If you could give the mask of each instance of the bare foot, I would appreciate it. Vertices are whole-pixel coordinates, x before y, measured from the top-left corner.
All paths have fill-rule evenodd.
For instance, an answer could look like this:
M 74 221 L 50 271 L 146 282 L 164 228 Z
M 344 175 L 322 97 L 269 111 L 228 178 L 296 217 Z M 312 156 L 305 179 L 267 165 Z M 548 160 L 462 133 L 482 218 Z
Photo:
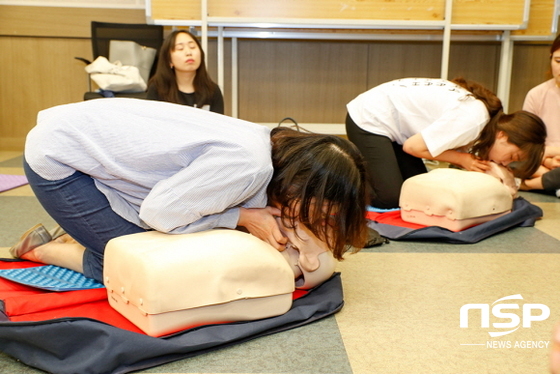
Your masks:
M 78 272 L 83 273 L 83 257 L 85 248 L 66 233 L 56 239 L 47 243 L 37 247 L 21 256 L 22 259 L 45 264 L 54 265 L 70 269 Z
M 19 258 L 33 262 L 44 263 L 40 261 L 36 255 L 35 252 L 39 247 L 36 248 L 20 256 L 22 257 Z
M 54 240 L 55 242 L 60 243 L 65 243 L 76 244 L 77 242 L 76 240 L 72 238 L 69 234 L 63 234 Z

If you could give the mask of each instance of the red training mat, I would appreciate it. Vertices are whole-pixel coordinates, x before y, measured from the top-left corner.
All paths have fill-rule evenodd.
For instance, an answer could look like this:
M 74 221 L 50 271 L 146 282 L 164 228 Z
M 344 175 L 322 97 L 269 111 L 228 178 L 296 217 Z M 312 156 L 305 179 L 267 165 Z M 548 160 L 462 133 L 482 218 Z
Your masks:
M 111 307 L 107 299 L 107 292 L 105 288 L 74 291 L 57 292 L 44 290 L 20 284 L 4 278 L 0 277 L 0 298 L 4 303 L 4 312 L 11 322 L 45 321 L 53 319 L 73 317 L 91 318 L 125 330 L 145 334 L 121 314 Z M 30 268 L 44 265 L 28 261 L 4 261 L 0 260 L 0 269 Z M 293 294 L 294 300 L 306 294 L 308 290 L 296 290 Z
M 366 214 L 366 218 L 379 223 L 391 225 L 400 227 L 404 227 L 414 229 L 418 229 L 427 227 L 429 226 L 408 222 L 402 220 L 400 210 L 391 211 L 382 213 L 368 211 Z

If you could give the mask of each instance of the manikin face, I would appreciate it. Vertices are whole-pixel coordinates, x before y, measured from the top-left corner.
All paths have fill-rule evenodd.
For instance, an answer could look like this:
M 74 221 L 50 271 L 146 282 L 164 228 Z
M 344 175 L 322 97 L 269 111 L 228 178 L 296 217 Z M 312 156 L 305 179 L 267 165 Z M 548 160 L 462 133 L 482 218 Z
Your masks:
M 177 73 L 188 72 L 196 72 L 201 63 L 201 52 L 195 40 L 188 34 L 182 32 L 177 34 L 174 48 L 171 52 L 171 64 Z
M 282 219 L 278 217 L 277 219 L 278 225 L 282 233 L 287 237 L 289 242 L 282 254 L 294 272 L 294 276 L 296 283 L 296 288 L 301 289 L 309 289 L 320 284 L 332 276 L 337 263 L 327 245 L 319 239 L 306 227 L 298 222 L 294 228 L 288 228 L 283 224 Z
M 494 162 L 499 165 L 506 166 L 513 162 L 522 160 L 524 158 L 521 150 L 517 146 L 513 144 L 508 142 L 508 136 L 502 131 L 498 131 L 494 144 L 491 149 L 489 153 L 489 160 Z
M 558 49 L 552 54 L 551 61 L 551 68 L 552 74 L 555 80 L 557 87 L 560 87 L 560 49 Z

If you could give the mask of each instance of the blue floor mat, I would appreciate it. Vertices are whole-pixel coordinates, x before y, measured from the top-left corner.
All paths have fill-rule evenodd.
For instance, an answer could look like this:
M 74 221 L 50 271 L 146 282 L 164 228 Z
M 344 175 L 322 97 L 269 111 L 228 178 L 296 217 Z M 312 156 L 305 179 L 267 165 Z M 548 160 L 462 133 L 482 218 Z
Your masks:
M 51 291 L 71 291 L 98 288 L 103 288 L 104 285 L 90 278 L 85 277 L 83 274 L 64 268 L 51 265 L 19 269 L 8 269 L 0 270 L 0 277 L 22 284 L 33 287 Z

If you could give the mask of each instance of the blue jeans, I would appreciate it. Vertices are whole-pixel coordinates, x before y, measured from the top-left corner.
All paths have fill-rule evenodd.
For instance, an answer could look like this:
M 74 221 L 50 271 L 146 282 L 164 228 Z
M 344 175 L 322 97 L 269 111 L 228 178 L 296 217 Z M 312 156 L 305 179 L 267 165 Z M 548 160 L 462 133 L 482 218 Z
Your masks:
M 46 180 L 34 172 L 24 159 L 24 170 L 30 185 L 35 195 L 46 211 L 69 235 L 86 248 L 83 259 L 83 265 L 84 275 L 102 282 L 103 278 L 103 260 L 105 247 L 108 241 L 116 237 L 147 231 L 146 230 L 124 219 L 113 211 L 105 195 L 96 188 L 93 179 L 88 175 L 77 171 L 69 177 L 54 181 Z

